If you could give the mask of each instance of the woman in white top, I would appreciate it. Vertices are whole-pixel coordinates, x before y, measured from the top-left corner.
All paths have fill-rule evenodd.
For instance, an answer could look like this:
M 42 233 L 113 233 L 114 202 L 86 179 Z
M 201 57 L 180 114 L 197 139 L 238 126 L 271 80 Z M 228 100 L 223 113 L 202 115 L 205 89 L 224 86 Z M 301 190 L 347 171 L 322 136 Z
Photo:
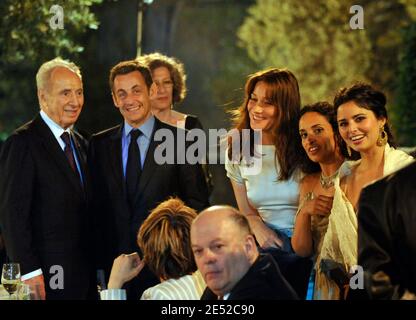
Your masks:
M 360 213 L 356 210 L 361 191 L 364 186 L 409 164 L 414 159 L 402 151 L 391 148 L 394 144 L 388 120 L 385 95 L 368 84 L 358 83 L 348 88 L 341 88 L 334 98 L 334 105 L 337 111 L 337 121 L 340 134 L 349 151 L 348 152 L 350 158 L 360 158 L 356 161 L 347 161 L 341 166 L 339 176 L 335 181 L 335 190 L 332 209 L 329 218 L 328 228 L 322 243 L 320 270 L 316 273 L 322 283 L 321 290 L 318 294 L 319 299 L 345 299 L 348 293 L 349 275 L 351 267 L 357 264 L 357 217 Z M 334 277 L 330 275 L 344 273 L 342 277 Z M 353 295 L 360 290 L 350 290 Z
M 239 135 L 230 135 L 225 166 L 232 185 L 239 210 L 248 218 L 250 226 L 260 247 L 265 251 L 272 254 L 277 261 L 283 274 L 301 299 L 306 296 L 307 284 L 312 265 L 311 259 L 302 258 L 293 253 L 290 241 L 294 225 L 294 218 L 298 207 L 299 187 L 300 174 L 298 169 L 301 157 L 298 151 L 301 147 L 297 129 L 300 110 L 300 97 L 298 83 L 295 77 L 289 70 L 273 68 L 268 70 L 260 71 L 250 76 L 245 84 L 245 100 L 239 109 L 235 111 L 235 131 Z
M 141 300 L 199 300 L 206 286 L 201 275 L 197 270 L 190 244 L 190 229 L 192 221 L 197 215 L 195 211 L 187 206 L 179 199 L 175 198 L 163 202 L 155 208 L 142 224 L 138 234 L 138 244 L 145 258 L 141 260 L 137 253 L 120 255 L 114 261 L 108 285 L 108 290 L 101 291 L 101 299 L 106 300 L 118 295 L 113 291 L 120 291 L 122 286 L 136 276 L 146 263 L 151 271 L 160 279 L 161 283 L 144 291 Z
M 297 125 L 300 109 L 300 97 L 298 83 L 295 77 L 289 70 L 275 68 L 257 72 L 249 77 L 245 86 L 245 100 L 239 109 L 234 112 L 234 127 L 238 132 L 242 144 L 236 143 L 237 139 L 229 139 L 226 161 L 227 176 L 231 179 L 231 183 L 240 212 L 246 215 L 257 241 L 262 248 L 278 247 L 290 251 L 290 243 L 287 239 L 292 235 L 294 218 L 298 205 L 298 198 L 299 194 L 297 170 L 300 160 L 300 156 L 298 152 L 300 143 L 298 138 Z M 254 130 L 261 131 L 261 140 L 256 146 L 253 142 Z M 254 168 L 247 165 L 248 157 L 254 155 L 260 162 L 255 163 Z M 247 143 L 250 143 L 249 149 L 251 154 L 241 156 Z

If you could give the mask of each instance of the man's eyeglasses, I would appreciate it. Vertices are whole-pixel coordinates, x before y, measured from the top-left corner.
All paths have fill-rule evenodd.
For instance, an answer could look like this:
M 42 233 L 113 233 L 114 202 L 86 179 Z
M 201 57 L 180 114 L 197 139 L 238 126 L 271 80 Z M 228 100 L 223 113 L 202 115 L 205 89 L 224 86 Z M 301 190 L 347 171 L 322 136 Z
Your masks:
M 154 81 L 154 82 L 157 86 L 159 88 L 163 87 L 165 89 L 169 89 L 173 86 L 173 82 L 170 80 L 166 80 L 161 82 L 157 81 Z

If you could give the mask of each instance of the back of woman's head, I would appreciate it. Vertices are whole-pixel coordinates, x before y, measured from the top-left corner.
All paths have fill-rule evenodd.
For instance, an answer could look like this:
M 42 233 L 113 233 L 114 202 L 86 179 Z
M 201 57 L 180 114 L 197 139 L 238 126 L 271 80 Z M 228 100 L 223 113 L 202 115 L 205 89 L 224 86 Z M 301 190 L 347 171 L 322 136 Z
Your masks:
M 145 262 L 152 271 L 159 277 L 163 279 L 178 278 L 185 275 L 193 273 L 197 269 L 192 252 L 190 238 L 190 230 L 191 224 L 197 214 L 193 209 L 188 207 L 179 198 L 172 198 L 161 203 L 154 209 L 143 223 L 138 234 L 138 244 L 143 253 Z
M 263 70 L 250 75 L 245 85 L 245 100 L 238 110 L 233 112 L 234 127 L 240 131 L 243 129 L 251 129 L 249 114 L 247 106 L 257 83 L 264 82 L 267 86 L 267 95 L 272 105 L 276 107 L 273 124 L 270 130 L 273 138 L 276 149 L 276 157 L 280 167 L 279 176 L 279 180 L 287 180 L 298 166 L 300 159 L 297 153 L 297 145 L 292 141 L 297 141 L 297 124 L 299 116 L 301 102 L 298 81 L 291 71 L 284 69 L 273 68 L 271 69 Z

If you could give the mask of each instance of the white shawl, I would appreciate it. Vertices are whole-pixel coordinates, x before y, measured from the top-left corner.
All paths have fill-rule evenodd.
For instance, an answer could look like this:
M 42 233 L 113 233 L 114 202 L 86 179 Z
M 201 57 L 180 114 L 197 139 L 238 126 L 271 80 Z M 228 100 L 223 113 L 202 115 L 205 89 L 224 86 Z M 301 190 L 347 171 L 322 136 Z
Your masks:
M 340 173 L 335 180 L 335 190 L 332 209 L 329 218 L 327 231 L 324 237 L 320 254 L 318 257 L 316 268 L 319 272 L 319 266 L 321 259 L 331 259 L 344 265 L 348 272 L 352 266 L 357 265 L 357 244 L 358 238 L 357 234 L 358 226 L 357 217 L 352 205 L 343 192 L 340 187 L 340 181 L 342 177 L 351 174 L 351 169 L 358 164 L 362 160 L 344 162 L 340 168 Z M 386 143 L 385 150 L 383 177 L 396 171 L 414 161 L 413 157 L 409 156 L 405 152 L 392 148 Z

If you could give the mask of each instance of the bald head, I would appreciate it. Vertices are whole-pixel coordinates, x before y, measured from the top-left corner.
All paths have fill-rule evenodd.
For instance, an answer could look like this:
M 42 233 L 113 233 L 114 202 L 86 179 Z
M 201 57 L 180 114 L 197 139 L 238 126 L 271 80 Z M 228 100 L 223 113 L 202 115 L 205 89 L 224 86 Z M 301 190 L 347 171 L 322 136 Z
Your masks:
M 246 217 L 238 212 L 235 208 L 228 206 L 213 206 L 201 212 L 193 222 L 191 228 L 191 241 L 196 263 L 208 287 L 217 295 L 223 295 L 230 292 L 233 288 L 247 272 L 258 256 L 257 247 Z
M 225 205 L 216 205 L 208 208 L 202 211 L 193 222 L 194 228 L 198 228 L 198 225 L 213 224 L 216 226 L 225 221 L 228 221 L 230 224 L 239 229 L 239 233 L 244 236 L 252 233 L 247 218 L 236 209 L 234 207 Z

